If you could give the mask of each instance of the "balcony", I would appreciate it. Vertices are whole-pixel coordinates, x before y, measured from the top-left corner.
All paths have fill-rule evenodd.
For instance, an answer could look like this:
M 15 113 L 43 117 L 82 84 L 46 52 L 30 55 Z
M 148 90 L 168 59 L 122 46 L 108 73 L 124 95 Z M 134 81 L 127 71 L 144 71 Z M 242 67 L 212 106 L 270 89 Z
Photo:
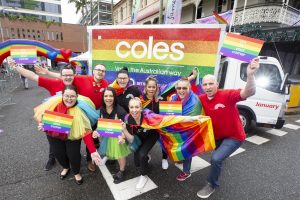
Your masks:
M 272 3 L 267 3 L 263 4 L 256 4 L 251 6 L 247 6 L 245 10 L 244 17 L 242 20 L 243 16 L 243 8 L 240 8 L 236 10 L 234 25 L 250 24 L 261 23 L 275 23 L 282 24 L 286 26 L 290 26 L 295 24 L 295 23 L 299 22 L 300 18 L 300 11 L 292 7 L 280 4 Z

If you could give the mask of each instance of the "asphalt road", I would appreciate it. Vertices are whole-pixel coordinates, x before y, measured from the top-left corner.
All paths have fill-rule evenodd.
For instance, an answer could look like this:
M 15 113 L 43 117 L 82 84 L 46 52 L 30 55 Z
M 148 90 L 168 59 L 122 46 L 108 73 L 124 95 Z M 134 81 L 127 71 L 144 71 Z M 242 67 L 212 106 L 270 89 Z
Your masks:
M 126 182 L 118 186 L 111 183 L 111 174 L 118 172 L 115 165 L 104 167 L 94 173 L 87 172 L 84 145 L 82 145 L 82 164 L 81 173 L 84 179 L 84 184 L 80 186 L 76 185 L 72 176 L 62 182 L 59 178 L 59 174 L 62 168 L 57 164 L 53 170 L 47 172 L 43 170 L 47 157 L 49 147 L 45 135 L 36 129 L 37 125 L 33 118 L 33 108 L 48 96 L 47 92 L 30 81 L 30 89 L 17 88 L 12 94 L 15 105 L 7 106 L 0 109 L 0 199 L 102 199 L 106 200 L 130 197 L 134 199 L 171 199 L 182 200 L 199 199 L 196 195 L 197 191 L 204 185 L 209 169 L 205 164 L 209 165 L 210 152 L 193 159 L 194 171 L 191 177 L 183 182 L 177 181 L 175 177 L 181 172 L 174 164 L 170 163 L 169 169 L 164 171 L 161 167 L 161 150 L 157 143 L 151 152 L 152 158 L 149 168 L 150 172 L 147 184 L 149 191 L 143 191 L 139 193 L 134 192 L 135 179 L 138 175 L 131 155 L 128 159 L 126 171 Z M 272 129 L 262 128 L 254 128 L 247 135 L 248 140 L 254 139 L 256 143 L 265 142 L 259 145 L 246 140 L 242 147 L 241 152 L 227 159 L 224 164 L 220 180 L 221 186 L 209 199 L 217 199 L 231 200 L 242 199 L 280 199 L 300 199 L 300 120 L 300 115 L 287 115 L 287 124 L 295 125 L 282 128 L 278 134 L 283 136 L 266 133 Z

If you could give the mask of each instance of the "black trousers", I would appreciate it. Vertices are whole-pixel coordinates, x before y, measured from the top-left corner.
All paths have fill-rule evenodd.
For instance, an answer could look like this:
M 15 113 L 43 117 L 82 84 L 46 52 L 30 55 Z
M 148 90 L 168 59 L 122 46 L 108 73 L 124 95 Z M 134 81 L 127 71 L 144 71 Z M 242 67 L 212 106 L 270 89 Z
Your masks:
M 46 134 L 49 145 L 49 161 L 51 159 L 55 159 L 54 151 L 49 139 L 50 136 L 49 136 Z
M 81 139 L 79 140 L 66 140 L 66 141 L 51 137 L 52 136 L 47 136 L 50 143 L 53 148 L 54 153 L 55 157 L 62 167 L 66 169 L 71 168 L 71 169 L 74 174 L 75 175 L 79 173 L 80 172 L 81 160 L 80 148 L 81 146 Z
M 142 144 L 141 145 L 138 150 L 134 153 L 134 159 L 135 165 L 140 167 L 140 172 L 142 176 L 147 175 L 147 172 L 148 156 L 147 156 L 150 151 L 155 144 L 159 137 L 159 135 L 157 132 L 153 131 L 149 132 L 151 133 L 141 133 L 137 135 L 140 139 Z

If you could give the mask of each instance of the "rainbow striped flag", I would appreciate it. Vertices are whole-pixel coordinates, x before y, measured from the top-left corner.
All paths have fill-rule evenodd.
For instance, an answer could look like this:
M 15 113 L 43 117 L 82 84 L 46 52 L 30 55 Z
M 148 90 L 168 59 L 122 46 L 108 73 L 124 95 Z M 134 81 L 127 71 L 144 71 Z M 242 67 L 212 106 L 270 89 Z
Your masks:
M 69 134 L 72 126 L 73 120 L 73 116 L 72 116 L 65 114 L 60 113 L 47 110 L 46 110 L 42 118 L 43 129 L 47 131 L 51 131 L 65 134 Z
M 37 55 L 37 49 L 35 46 L 23 45 L 12 45 L 10 49 L 10 54 L 17 64 L 32 64 L 36 63 Z
M 120 120 L 116 120 L 108 119 L 99 118 L 98 121 L 97 129 L 96 130 L 99 134 L 100 136 L 107 137 L 114 137 L 116 138 L 121 135 L 122 129 L 122 122 Z
M 227 33 L 226 38 L 225 36 L 224 42 L 221 48 L 220 53 L 221 55 L 230 57 L 247 62 L 249 62 L 253 59 L 258 56 L 264 43 L 264 41 L 244 36 L 231 33 Z
M 222 17 L 215 11 L 213 11 L 213 15 L 215 16 L 216 21 L 220 24 L 228 24 L 226 20 Z
M 182 122 L 185 118 L 185 116 L 165 116 L 154 113 L 146 108 L 143 113 L 143 118 L 142 127 L 148 129 L 155 129 L 159 132 L 161 139 L 161 143 L 163 148 L 168 155 L 171 160 L 176 161 L 188 159 L 201 153 L 215 149 L 215 143 L 213 129 L 211 120 L 209 117 L 205 117 L 200 120 L 192 122 Z
M 159 101 L 159 113 L 163 115 L 182 115 L 182 103 L 179 101 L 169 102 L 171 101 Z

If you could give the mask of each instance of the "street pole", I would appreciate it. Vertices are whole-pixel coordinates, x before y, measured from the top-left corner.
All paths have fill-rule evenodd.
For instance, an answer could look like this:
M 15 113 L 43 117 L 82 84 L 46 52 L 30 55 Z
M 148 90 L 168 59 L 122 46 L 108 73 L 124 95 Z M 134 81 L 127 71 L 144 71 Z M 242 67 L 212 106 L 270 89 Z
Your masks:
M 232 14 L 232 17 L 229 28 L 229 32 L 231 32 L 232 25 L 234 25 L 235 15 L 237 4 L 238 0 L 235 0 L 234 3 Z
M 162 24 L 163 22 L 163 18 L 162 20 L 163 16 L 163 0 L 160 0 L 160 4 L 159 13 L 159 24 Z
M 1 34 L 2 42 L 4 42 L 4 35 L 2 25 L 2 19 L 0 19 L 0 24 Z M 0 10 L 0 12 L 4 13 L 2 12 L 7 8 L 4 8 Z

